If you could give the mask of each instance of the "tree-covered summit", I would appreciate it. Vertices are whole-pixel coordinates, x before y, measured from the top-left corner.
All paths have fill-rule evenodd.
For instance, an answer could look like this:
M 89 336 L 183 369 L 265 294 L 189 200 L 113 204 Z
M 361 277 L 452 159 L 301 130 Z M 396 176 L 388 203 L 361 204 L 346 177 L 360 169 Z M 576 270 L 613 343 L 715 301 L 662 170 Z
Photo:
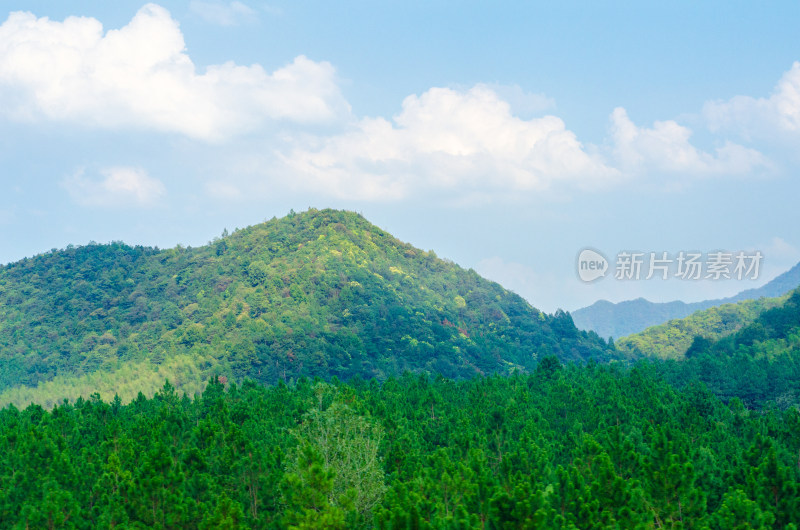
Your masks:
M 199 248 L 181 247 L 164 250 L 118 244 L 73 246 L 0 267 L 0 390 L 49 382 L 53 402 L 80 394 L 83 386 L 111 398 L 113 389 L 126 388 L 132 398 L 138 390 L 136 382 L 163 381 L 164 375 L 190 390 L 212 372 L 270 383 L 302 376 L 380 378 L 406 371 L 442 374 L 451 378 L 532 368 L 540 356 L 552 354 L 566 361 L 606 358 L 612 349 L 596 335 L 577 330 L 568 314 L 544 315 L 517 295 L 453 263 L 404 243 L 352 212 L 313 209 L 232 232 Z

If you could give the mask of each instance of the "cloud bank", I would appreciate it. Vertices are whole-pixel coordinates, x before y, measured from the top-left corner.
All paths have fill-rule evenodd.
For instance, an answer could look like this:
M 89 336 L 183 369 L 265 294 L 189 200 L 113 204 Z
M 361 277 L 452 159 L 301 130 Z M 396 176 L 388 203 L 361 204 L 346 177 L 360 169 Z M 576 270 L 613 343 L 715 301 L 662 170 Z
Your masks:
M 337 136 L 303 140 L 283 159 L 289 169 L 310 184 L 336 195 L 366 199 L 387 198 L 394 199 L 408 196 L 412 190 L 465 190 L 476 189 L 506 192 L 536 192 L 547 188 L 555 182 L 565 181 L 580 187 L 594 187 L 619 177 L 618 172 L 586 149 L 558 116 L 548 116 L 524 120 L 511 114 L 510 105 L 487 86 L 479 85 L 464 91 L 435 87 L 419 96 L 411 95 L 403 101 L 401 112 L 391 120 L 383 118 L 365 118 L 353 123 L 349 131 Z
M 604 146 L 584 145 L 559 117 L 550 115 L 526 120 L 514 115 L 508 102 L 485 84 L 466 90 L 433 88 L 419 96 L 409 96 L 403 102 L 401 112 L 392 119 L 366 118 L 353 123 L 349 130 L 341 135 L 322 138 L 302 138 L 284 159 L 290 174 L 299 176 L 309 187 L 326 190 L 333 195 L 366 199 L 401 199 L 415 192 L 445 191 L 461 195 L 507 196 L 511 194 L 537 193 L 560 185 L 586 191 L 610 188 L 622 182 L 654 176 L 683 181 L 696 177 L 720 175 L 741 175 L 769 167 L 769 162 L 759 151 L 726 141 L 712 152 L 703 151 L 691 144 L 692 130 L 673 121 L 657 121 L 650 127 L 637 126 L 622 107 L 611 113 L 608 143 Z
M 620 170 L 629 175 L 641 175 L 650 173 L 685 174 L 692 176 L 719 175 L 736 175 L 749 173 L 759 167 L 764 167 L 768 165 L 766 158 L 759 152 L 728 141 L 711 153 L 700 150 L 690 143 L 692 131 L 672 120 L 655 122 L 651 128 L 637 126 L 632 122 L 624 108 L 616 108 L 611 115 L 611 134 L 613 155 Z
M 186 52 L 184 39 L 178 24 L 165 9 L 154 4 L 147 4 L 121 29 L 104 32 L 100 22 L 94 18 L 71 17 L 62 22 L 37 17 L 31 13 L 15 12 L 0 26 L 0 95 L 6 103 L 1 112 L 19 120 L 50 119 L 106 128 L 137 127 L 175 133 L 202 140 L 218 140 L 256 129 L 269 119 L 305 123 L 327 122 L 349 113 L 349 106 L 339 91 L 333 66 L 300 56 L 284 67 L 268 74 L 260 65 L 242 66 L 230 62 L 210 66 L 200 74 Z
M 241 166 L 241 159 L 263 162 L 262 180 L 332 196 L 365 200 L 398 200 L 429 194 L 455 198 L 504 199 L 541 194 L 553 189 L 599 190 L 650 178 L 688 182 L 695 177 L 745 175 L 773 167 L 761 151 L 718 137 L 712 150 L 702 150 L 692 142 L 693 131 L 673 120 L 657 121 L 650 126 L 636 125 L 622 106 L 611 113 L 607 138 L 597 144 L 582 142 L 560 117 L 550 113 L 556 104 L 546 96 L 524 93 L 520 88 L 481 84 L 461 89 L 438 87 L 405 98 L 396 116 L 354 117 L 340 87 L 334 66 L 301 56 L 271 73 L 258 64 L 244 66 L 229 62 L 198 68 L 188 54 L 178 22 L 163 7 L 147 3 L 124 27 L 106 31 L 97 19 L 73 16 L 61 22 L 23 12 L 13 12 L 0 28 L 0 117 L 31 123 L 63 122 L 83 127 L 178 134 L 197 142 L 202 150 L 208 142 L 224 143 L 248 132 L 259 140 L 247 143 L 257 149 L 218 151 L 229 158 L 228 168 Z M 800 63 L 794 63 L 768 98 L 738 97 L 706 104 L 701 114 L 712 133 L 736 131 L 746 138 L 756 134 L 796 135 L 800 129 Z M 240 2 L 194 1 L 189 6 L 194 14 L 231 26 L 255 15 L 253 9 Z M 247 187 L 221 176 L 213 177 L 204 185 L 208 194 L 239 201 L 251 195 Z M 318 134 L 320 124 L 335 124 L 338 133 Z

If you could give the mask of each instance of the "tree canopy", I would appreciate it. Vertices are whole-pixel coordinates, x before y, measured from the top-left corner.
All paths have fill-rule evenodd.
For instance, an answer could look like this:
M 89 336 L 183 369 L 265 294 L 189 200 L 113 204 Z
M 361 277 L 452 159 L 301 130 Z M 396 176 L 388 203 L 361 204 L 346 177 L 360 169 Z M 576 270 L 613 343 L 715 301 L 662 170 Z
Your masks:
M 797 409 L 749 411 L 737 397 L 726 405 L 700 384 L 677 390 L 647 363 L 627 370 L 617 366 L 561 364 L 549 360 L 533 373 L 456 380 L 408 374 L 382 382 L 355 379 L 348 383 L 301 378 L 291 385 L 262 386 L 249 381 L 240 386 L 213 381 L 195 398 L 180 397 L 168 383 L 150 400 L 142 395 L 127 405 L 94 397 L 45 410 L 34 404 L 21 411 L 13 406 L 0 411 L 0 519 L 13 528 L 456 528 L 784 528 L 800 519 L 800 477 L 796 459 L 800 448 L 800 414 Z

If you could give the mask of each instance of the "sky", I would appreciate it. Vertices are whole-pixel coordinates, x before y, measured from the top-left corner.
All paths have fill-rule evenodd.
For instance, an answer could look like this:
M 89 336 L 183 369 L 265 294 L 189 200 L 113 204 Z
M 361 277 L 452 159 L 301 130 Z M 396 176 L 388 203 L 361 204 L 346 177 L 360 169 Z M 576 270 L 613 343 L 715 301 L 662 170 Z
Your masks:
M 616 2 L 339 1 L 333 2 L 285 1 L 54 2 L 6 0 L 0 10 L 0 264 L 70 245 L 116 241 L 164 248 L 205 245 L 220 234 L 311 207 L 351 209 L 401 239 L 501 283 L 544 311 L 574 310 L 600 300 L 694 301 L 727 296 L 762 284 L 800 261 L 800 8 L 797 1 L 758 3 L 734 1 Z M 605 275 L 587 283 L 579 273 L 579 254 L 589 248 L 605 259 Z M 695 253 L 704 268 L 698 279 L 681 273 L 682 259 Z M 631 255 L 642 260 L 640 275 L 625 267 Z

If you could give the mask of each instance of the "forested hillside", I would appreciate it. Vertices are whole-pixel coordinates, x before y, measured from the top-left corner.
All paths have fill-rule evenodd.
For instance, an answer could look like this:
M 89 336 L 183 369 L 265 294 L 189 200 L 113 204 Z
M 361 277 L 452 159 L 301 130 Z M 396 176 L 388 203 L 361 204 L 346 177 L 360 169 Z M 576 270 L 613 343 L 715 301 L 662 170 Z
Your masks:
M 800 519 L 800 471 L 796 463 L 800 446 L 800 415 L 797 410 L 748 411 L 737 398 L 726 405 L 701 387 L 691 386 L 677 392 L 645 364 L 628 371 L 614 366 L 562 364 L 550 356 L 530 375 L 479 377 L 460 381 L 409 375 L 383 382 L 354 380 L 350 384 L 304 379 L 274 386 L 209 384 L 201 398 L 180 398 L 169 385 L 151 399 L 141 396 L 128 405 L 92 398 L 46 411 L 37 406 L 0 410 L 0 518 L 6 528 L 389 528 L 543 528 L 554 529 L 619 528 L 789 528 Z
M 48 405 L 98 392 L 108 400 L 116 394 L 129 401 L 140 389 L 151 395 L 167 377 L 180 389 L 193 394 L 215 373 L 239 382 L 246 377 L 265 384 L 291 380 L 299 376 L 384 378 L 407 371 L 444 375 L 454 378 L 531 369 L 541 356 L 552 354 L 565 361 L 606 360 L 613 349 L 595 334 L 578 331 L 568 314 L 544 315 L 512 292 L 448 261 L 399 241 L 352 212 L 314 209 L 227 234 L 204 247 L 161 250 L 120 244 L 92 245 L 57 250 L 0 268 L 0 392 L 0 403 L 34 401 Z
M 670 361 L 659 367 L 670 381 L 681 387 L 691 381 L 702 381 L 714 393 L 726 400 L 736 397 L 741 398 L 748 407 L 776 406 L 783 409 L 800 407 L 800 289 L 796 289 L 788 297 L 783 304 L 763 311 L 752 322 L 733 333 L 715 340 L 706 338 L 701 335 L 696 336 L 685 354 L 685 360 L 678 362 Z
M 682 359 L 696 337 L 714 340 L 735 332 L 744 326 L 752 322 L 765 310 L 782 305 L 788 299 L 788 295 L 778 298 L 764 298 L 744 301 L 734 304 L 727 304 L 696 312 L 685 318 L 672 320 L 664 324 L 653 326 L 639 333 L 620 338 L 615 344 L 620 351 L 633 358 L 644 357 L 667 359 Z
M 568 314 L 545 315 L 505 289 L 445 260 L 401 242 L 351 212 L 312 210 L 227 234 L 203 247 L 162 250 L 114 244 L 67 248 L 0 268 L 0 402 L 38 405 L 0 409 L 0 521 L 10 528 L 421 528 L 711 528 L 789 528 L 800 519 L 800 289 L 783 298 L 722 307 L 621 343 L 644 361 L 596 362 L 621 359 L 616 349 L 595 334 L 578 331 Z

